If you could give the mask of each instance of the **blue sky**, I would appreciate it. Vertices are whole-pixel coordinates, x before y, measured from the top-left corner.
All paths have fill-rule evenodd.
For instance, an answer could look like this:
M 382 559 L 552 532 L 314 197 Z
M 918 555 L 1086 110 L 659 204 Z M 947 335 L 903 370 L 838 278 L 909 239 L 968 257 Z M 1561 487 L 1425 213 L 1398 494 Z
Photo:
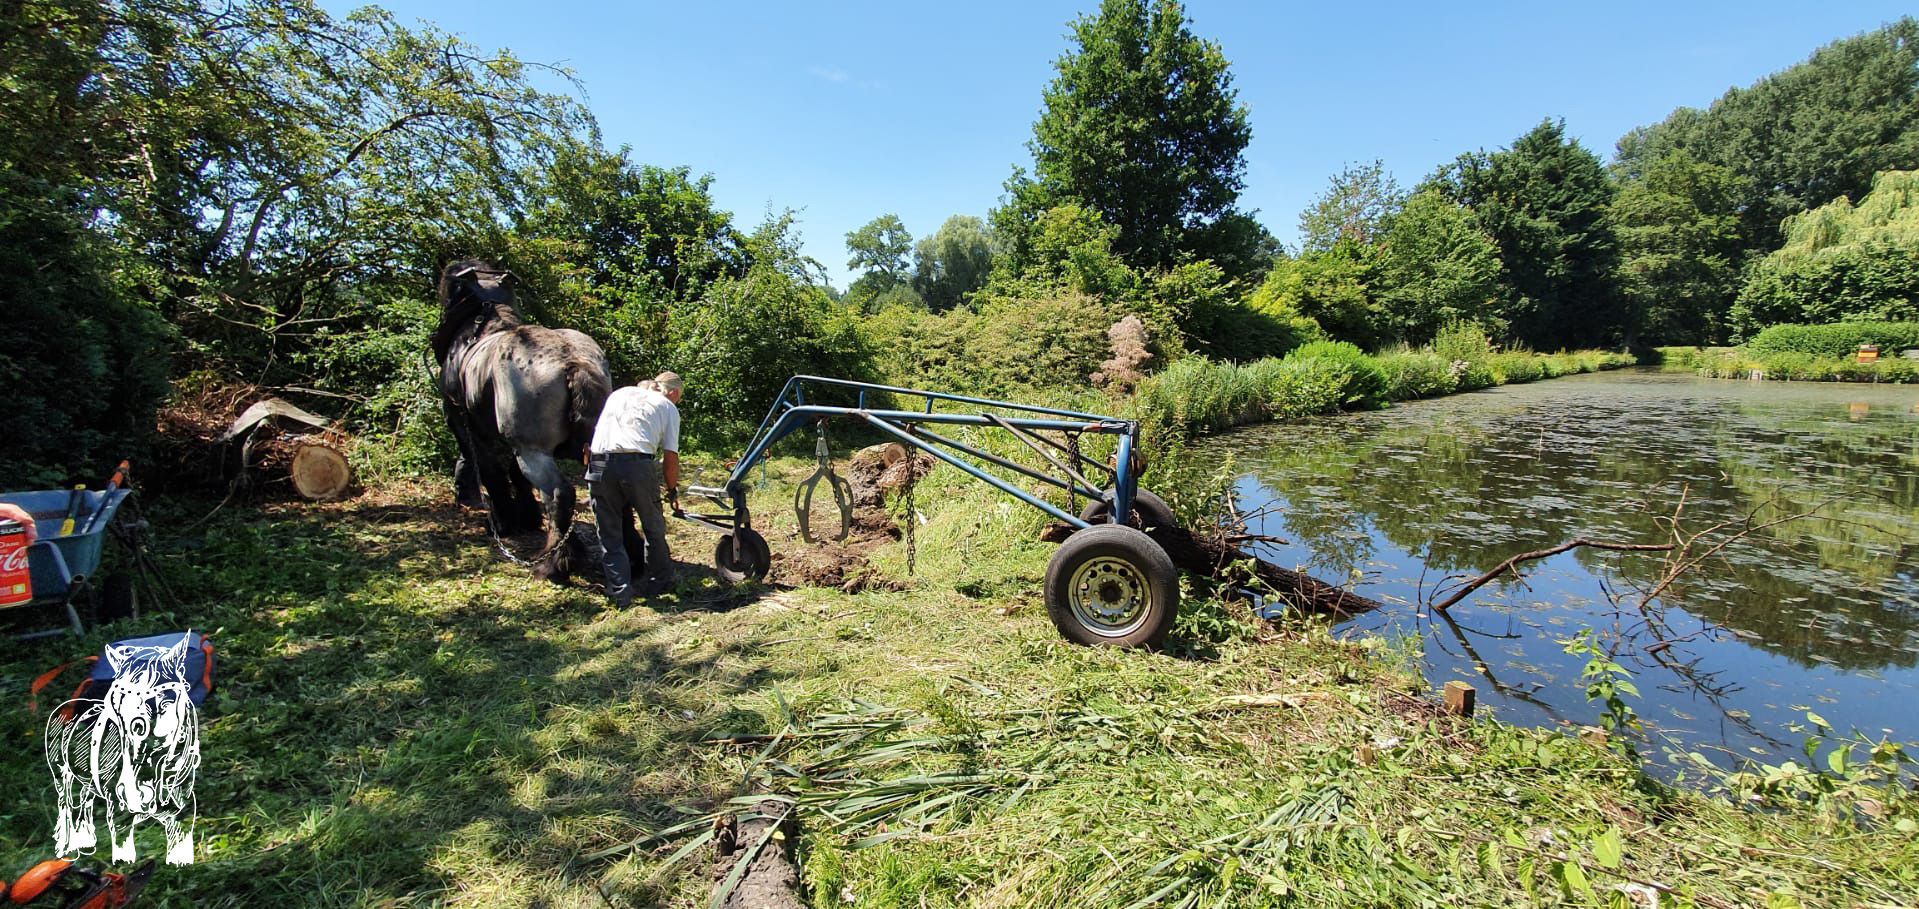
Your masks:
M 483 48 L 511 48 L 522 60 L 561 64 L 577 72 L 609 146 L 630 145 L 634 161 L 713 175 L 713 196 L 747 228 L 772 211 L 796 209 L 806 249 L 842 290 L 850 283 L 843 236 L 882 214 L 897 214 L 917 239 L 954 214 L 985 216 L 1014 165 L 1031 166 L 1027 143 L 1056 59 L 1071 49 L 1069 22 L 1097 8 L 1097 0 L 978 0 L 972 3 L 854 2 L 635 2 L 387 0 L 381 4 L 407 23 L 427 20 Z M 1805 59 L 1817 46 L 1881 26 L 1909 10 L 1880 0 L 1620 3 L 1296 3 L 1189 0 L 1191 31 L 1221 45 L 1254 129 L 1241 204 L 1291 247 L 1299 214 L 1346 164 L 1380 159 L 1405 188 L 1464 151 L 1501 148 L 1545 118 L 1564 118 L 1568 133 L 1606 160 L 1625 131 L 1661 120 L 1677 106 L 1705 106 L 1724 92 Z M 338 13 L 364 4 L 325 0 Z

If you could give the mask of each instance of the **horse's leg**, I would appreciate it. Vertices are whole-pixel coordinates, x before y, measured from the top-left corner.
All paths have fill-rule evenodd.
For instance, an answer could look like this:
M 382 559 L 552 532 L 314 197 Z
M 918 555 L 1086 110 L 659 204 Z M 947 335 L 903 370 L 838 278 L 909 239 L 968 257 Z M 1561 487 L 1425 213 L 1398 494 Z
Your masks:
M 117 862 L 131 862 L 137 860 L 137 853 L 134 841 L 134 831 L 138 821 L 137 814 L 128 820 L 124 841 L 119 836 L 117 826 L 117 814 L 111 801 L 109 801 L 104 812 L 109 830 L 109 841 L 112 847 L 112 859 Z
M 444 414 L 449 428 L 455 437 L 458 451 L 454 472 L 456 503 L 463 506 L 480 507 L 483 503 L 477 466 L 477 455 L 467 427 L 465 413 L 455 407 L 451 399 L 443 396 L 442 401 Z
M 513 491 L 512 503 L 518 526 L 525 530 L 538 530 L 544 522 L 550 524 L 549 508 L 547 503 L 552 491 L 544 482 L 532 478 L 516 446 L 514 459 L 508 463 L 508 478 Z
M 193 860 L 193 838 L 190 823 L 183 825 L 175 815 L 161 815 L 156 818 L 163 825 L 167 845 L 165 859 L 168 864 L 191 864 Z
M 517 460 L 523 476 L 538 488 L 548 530 L 543 556 L 534 567 L 536 577 L 564 583 L 572 568 L 570 554 L 560 541 L 570 530 L 574 505 L 573 490 L 551 455 L 541 451 L 520 451 Z

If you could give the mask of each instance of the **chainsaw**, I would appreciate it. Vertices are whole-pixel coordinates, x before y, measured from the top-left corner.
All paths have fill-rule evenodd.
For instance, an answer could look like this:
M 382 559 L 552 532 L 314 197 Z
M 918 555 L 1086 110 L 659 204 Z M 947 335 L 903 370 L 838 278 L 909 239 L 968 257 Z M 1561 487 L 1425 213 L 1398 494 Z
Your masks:
M 128 874 L 111 873 L 78 866 L 70 859 L 59 858 L 40 862 L 6 887 L 0 888 L 0 906 L 31 906 L 43 909 L 119 909 L 130 905 L 143 888 L 154 869 L 154 861 L 150 860 Z

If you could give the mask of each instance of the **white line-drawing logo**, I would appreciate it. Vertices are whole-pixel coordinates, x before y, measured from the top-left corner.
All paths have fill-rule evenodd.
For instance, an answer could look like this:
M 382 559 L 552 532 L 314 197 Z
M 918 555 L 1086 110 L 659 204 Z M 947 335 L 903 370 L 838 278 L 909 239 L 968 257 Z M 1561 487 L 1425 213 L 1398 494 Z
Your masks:
M 95 802 L 105 802 L 104 814 L 114 861 L 135 861 L 134 828 L 149 819 L 164 826 L 168 864 L 187 864 L 193 862 L 194 780 L 200 757 L 196 712 L 190 700 L 185 668 L 188 635 L 172 648 L 109 645 L 104 653 L 115 677 L 101 700 L 70 700 L 47 721 L 46 757 L 56 785 L 58 809 L 55 826 L 56 847 L 61 857 L 92 853 L 97 845 Z

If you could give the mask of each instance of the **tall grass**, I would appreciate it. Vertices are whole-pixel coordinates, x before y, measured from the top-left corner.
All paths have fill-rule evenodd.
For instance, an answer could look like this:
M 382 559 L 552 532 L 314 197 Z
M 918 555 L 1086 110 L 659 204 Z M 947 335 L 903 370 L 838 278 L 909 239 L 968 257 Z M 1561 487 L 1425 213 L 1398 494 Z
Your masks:
M 1629 354 L 1604 351 L 1585 351 L 1545 355 L 1524 351 L 1495 352 L 1483 343 L 1454 343 L 1445 349 L 1396 349 L 1374 356 L 1342 342 L 1317 342 L 1299 347 L 1283 358 L 1269 358 L 1242 365 L 1191 358 L 1181 360 L 1142 383 L 1135 400 L 1135 413 L 1151 438 L 1160 439 L 1271 420 L 1288 420 L 1342 411 L 1370 409 L 1392 402 L 1633 365 L 1637 361 Z

